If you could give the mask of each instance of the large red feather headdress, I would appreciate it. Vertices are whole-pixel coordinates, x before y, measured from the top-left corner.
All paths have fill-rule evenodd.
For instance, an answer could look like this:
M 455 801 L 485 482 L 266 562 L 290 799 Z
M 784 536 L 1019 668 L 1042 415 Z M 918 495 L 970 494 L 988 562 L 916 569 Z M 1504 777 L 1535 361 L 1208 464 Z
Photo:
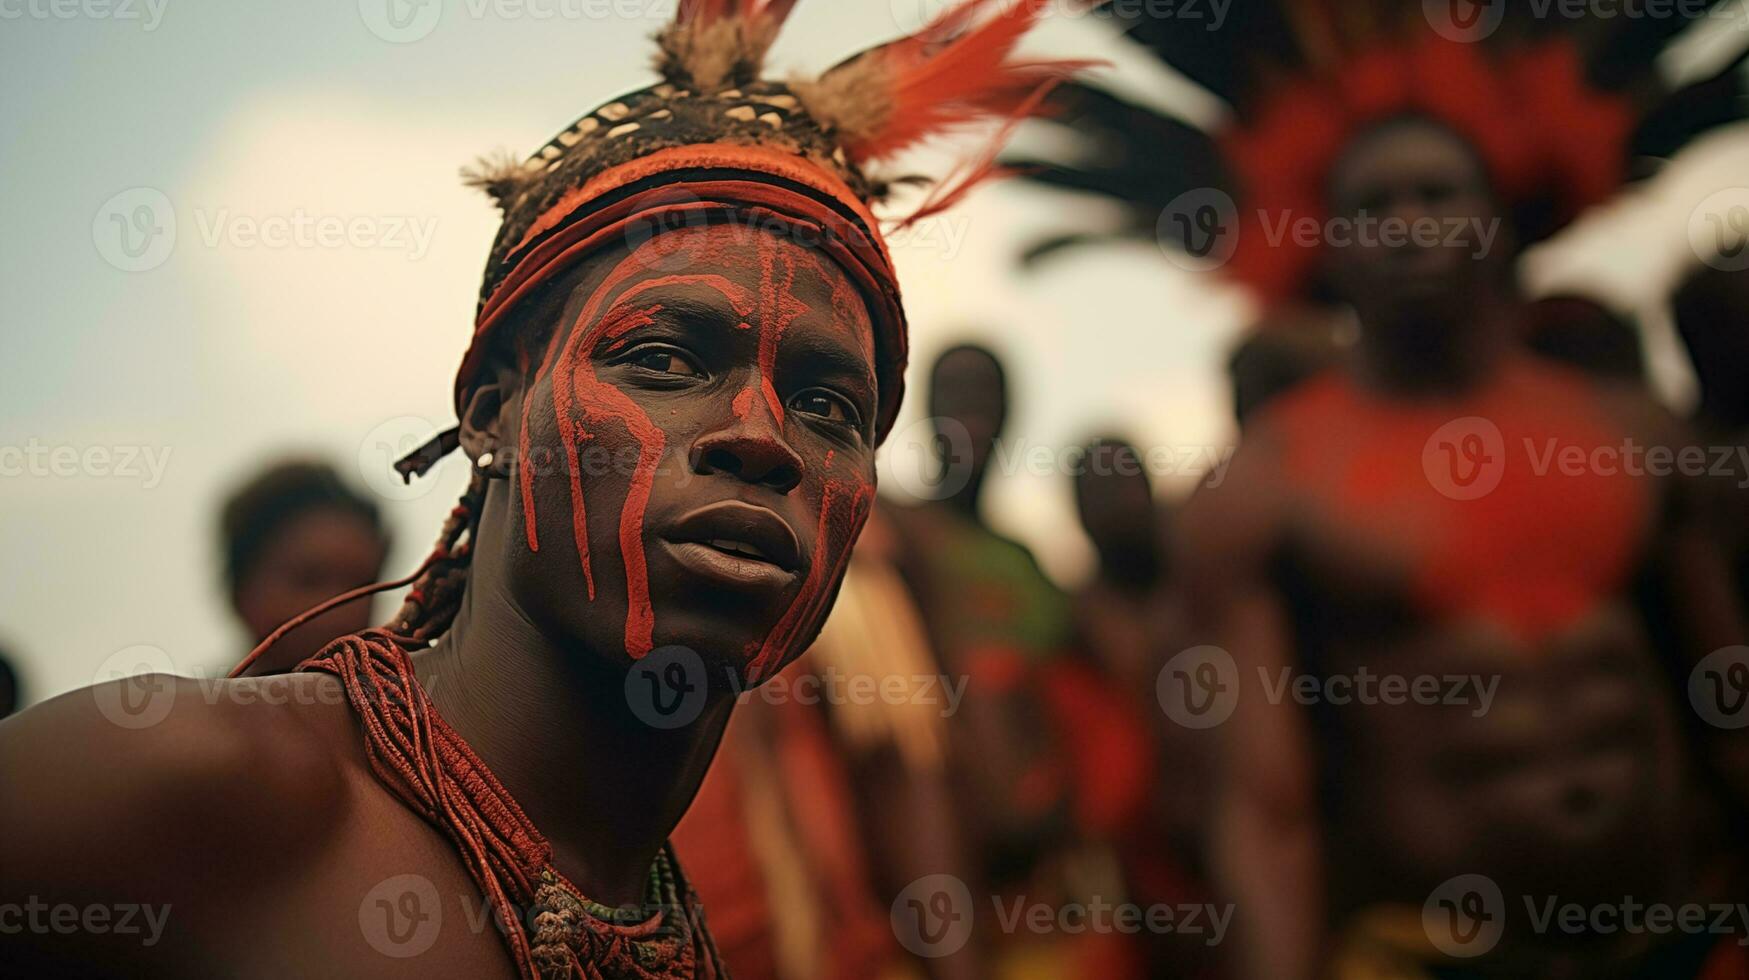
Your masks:
M 1634 160 L 1668 156 L 1699 132 L 1743 117 L 1742 56 L 1709 76 L 1674 86 L 1660 67 L 1660 58 L 1678 32 L 1710 14 L 1706 5 L 1678 5 L 1662 17 L 1569 17 L 1560 9 L 1500 0 L 1256 0 L 1233 6 L 1219 24 L 1146 11 L 1125 18 L 1110 4 L 1132 40 L 1222 103 L 1226 110 L 1214 124 L 1203 127 L 1097 87 L 1070 83 L 1053 94 L 1054 115 L 1080 149 L 1078 162 L 1015 160 L 1029 179 L 1117 199 L 1127 215 L 1121 228 L 1079 231 L 1045 241 L 1028 251 L 1029 262 L 1066 247 L 1113 235 L 1143 237 L 1226 260 L 1220 271 L 1253 288 L 1268 303 L 1316 298 L 1321 290 L 1319 249 L 1263 233 L 1262 220 L 1321 218 L 1324 181 L 1344 146 L 1368 127 L 1397 116 L 1419 116 L 1441 123 L 1469 141 L 1487 165 L 1502 203 L 1522 218 L 1521 241 L 1545 237 L 1616 191 L 1634 173 Z M 1223 242 L 1193 239 L 1196 213 L 1224 194 L 1238 211 L 1219 223 Z

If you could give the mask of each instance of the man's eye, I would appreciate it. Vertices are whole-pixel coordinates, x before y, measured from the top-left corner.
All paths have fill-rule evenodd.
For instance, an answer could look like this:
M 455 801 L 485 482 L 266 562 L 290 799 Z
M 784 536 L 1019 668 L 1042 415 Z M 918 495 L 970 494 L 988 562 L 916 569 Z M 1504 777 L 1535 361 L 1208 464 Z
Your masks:
M 680 376 L 695 376 L 701 373 L 687 357 L 676 349 L 664 347 L 650 347 L 632 353 L 625 362 L 656 373 Z
M 821 389 L 810 389 L 799 394 L 791 401 L 792 410 L 815 416 L 831 422 L 854 427 L 860 427 L 861 421 L 858 413 L 848 400 L 832 392 Z

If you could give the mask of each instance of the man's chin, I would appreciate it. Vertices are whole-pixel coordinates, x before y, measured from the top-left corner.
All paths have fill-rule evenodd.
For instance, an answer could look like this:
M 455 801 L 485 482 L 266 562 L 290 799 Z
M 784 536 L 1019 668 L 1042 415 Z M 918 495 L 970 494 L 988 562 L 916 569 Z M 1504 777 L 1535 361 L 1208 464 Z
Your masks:
M 695 652 L 709 673 L 713 684 L 744 689 L 756 681 L 767 680 L 790 659 L 784 652 L 774 652 L 768 663 L 762 665 L 756 680 L 752 674 L 774 624 L 750 623 L 746 614 L 732 616 L 696 611 L 664 614 L 658 609 L 655 641 L 658 647 L 679 646 Z

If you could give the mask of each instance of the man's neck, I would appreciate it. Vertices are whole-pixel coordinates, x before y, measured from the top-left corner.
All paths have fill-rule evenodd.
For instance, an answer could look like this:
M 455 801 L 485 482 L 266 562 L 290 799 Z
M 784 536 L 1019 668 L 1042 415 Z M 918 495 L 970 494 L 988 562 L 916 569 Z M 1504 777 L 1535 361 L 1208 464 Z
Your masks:
M 942 502 L 947 508 L 966 521 L 982 527 L 983 523 L 980 506 L 982 488 L 984 481 L 984 472 L 978 472 L 969 477 L 965 485 L 961 487 L 953 494 L 945 498 Z
M 471 586 L 454 623 L 434 648 L 416 658 L 417 675 L 447 723 L 467 741 L 553 846 L 555 865 L 593 900 L 615 905 L 642 902 L 649 866 L 691 801 L 719 743 L 734 701 L 726 697 L 711 702 L 692 725 L 670 731 L 653 728 L 634 715 L 626 698 L 623 674 L 606 665 L 597 666 L 586 651 L 562 649 L 503 597 L 484 596 Z
M 1517 329 L 1518 305 L 1505 293 L 1477 296 L 1472 302 L 1444 310 L 1429 309 L 1419 316 L 1392 323 L 1363 322 L 1357 353 L 1357 367 L 1362 384 L 1389 397 L 1414 398 L 1460 395 L 1486 382 L 1514 346 Z

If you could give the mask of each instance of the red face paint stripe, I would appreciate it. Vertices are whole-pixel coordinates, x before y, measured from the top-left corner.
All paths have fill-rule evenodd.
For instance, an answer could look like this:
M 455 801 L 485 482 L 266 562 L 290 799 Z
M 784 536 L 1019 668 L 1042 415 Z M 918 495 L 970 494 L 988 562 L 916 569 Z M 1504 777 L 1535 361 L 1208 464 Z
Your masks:
M 618 297 L 605 315 L 597 330 L 599 337 L 596 344 L 606 340 L 616 340 L 637 327 L 647 325 L 650 321 L 626 322 L 626 315 L 620 310 L 641 295 L 657 289 L 675 286 L 703 286 L 717 291 L 730 303 L 738 316 L 745 317 L 754 311 L 754 299 L 744 288 L 723 276 L 715 274 L 698 274 L 661 277 L 637 284 Z M 638 313 L 658 311 L 663 307 L 658 305 L 644 308 Z
M 621 420 L 639 447 L 639 459 L 621 513 L 619 535 L 627 592 L 626 653 L 635 660 L 647 655 L 653 647 L 654 614 L 650 596 L 646 556 L 643 539 L 644 519 L 655 476 L 666 442 L 665 435 L 626 394 L 610 384 L 598 381 L 586 367 L 578 380 L 578 394 L 590 418 L 605 416 Z
M 828 481 L 823 492 L 816 542 L 817 555 L 821 558 L 832 554 L 834 545 L 838 545 L 838 553 L 829 561 L 815 560 L 806 581 L 784 616 L 774 628 L 747 670 L 748 681 L 756 683 L 763 679 L 800 633 L 821 610 L 827 595 L 827 583 L 839 581 L 852 553 L 852 547 L 872 507 L 874 486 L 860 481 Z M 850 494 L 842 516 L 846 533 L 836 542 L 832 533 L 835 506 L 846 493 Z
M 520 415 L 519 450 L 519 481 L 523 506 L 527 542 L 531 552 L 539 553 L 539 544 L 533 490 L 533 468 L 530 464 L 531 442 L 529 431 L 529 421 L 534 389 L 540 379 L 548 374 L 564 335 L 564 331 L 556 330 L 549 342 L 540 367 L 524 395 Z
M 591 601 L 595 600 L 595 564 L 589 555 L 589 508 L 582 492 L 582 468 L 577 459 L 577 446 L 590 435 L 575 423 L 570 412 L 573 392 L 569 385 L 553 384 L 553 414 L 565 452 L 565 467 L 570 485 L 570 533 L 577 549 L 577 560 L 582 566 L 582 580 Z M 596 342 L 601 328 L 595 321 L 612 291 L 646 269 L 637 259 L 646 252 L 654 252 L 654 260 L 671 255 L 680 247 L 674 235 L 664 239 L 659 236 L 639 246 L 598 285 L 567 334 L 561 355 L 554 367 L 568 366 L 573 377 L 580 352 L 588 352 L 588 345 Z M 535 523 L 532 492 L 528 496 L 528 525 Z M 582 362 L 588 361 L 588 353 L 582 353 Z M 637 563 L 642 567 L 641 552 Z

